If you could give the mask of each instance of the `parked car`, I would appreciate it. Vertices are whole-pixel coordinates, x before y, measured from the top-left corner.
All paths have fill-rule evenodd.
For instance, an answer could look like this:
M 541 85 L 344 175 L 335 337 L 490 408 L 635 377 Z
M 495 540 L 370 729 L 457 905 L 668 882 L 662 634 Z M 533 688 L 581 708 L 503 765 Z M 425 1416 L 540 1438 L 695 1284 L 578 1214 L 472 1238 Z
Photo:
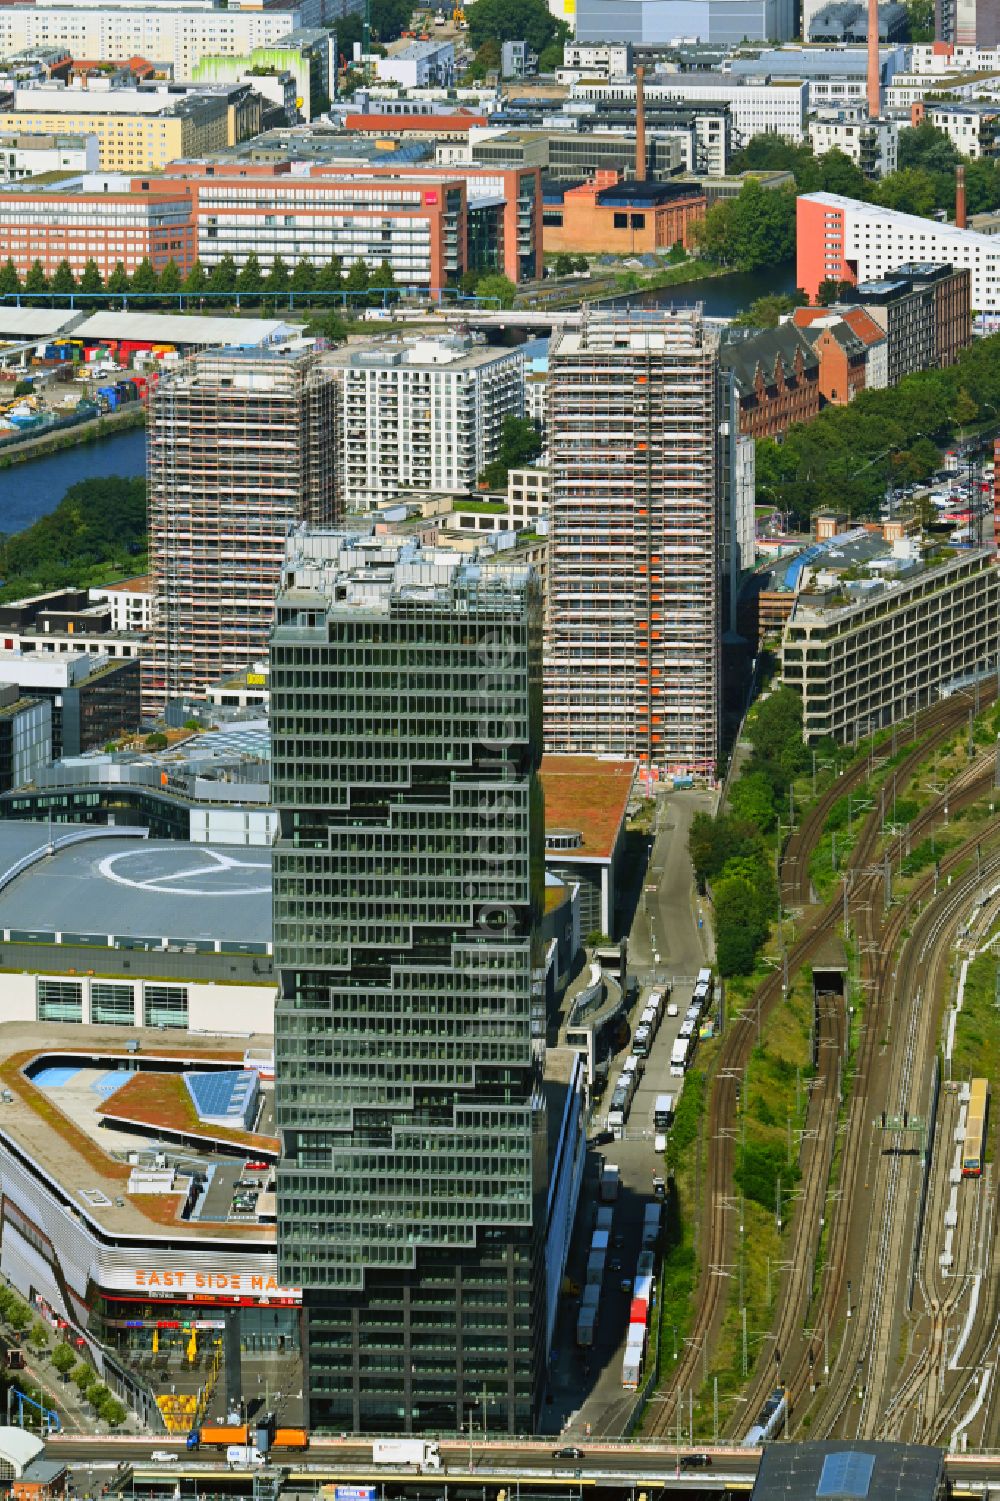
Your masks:
M 574 1460 L 579 1460 L 584 1458 L 584 1453 L 580 1448 L 573 1446 L 567 1446 L 553 1451 L 553 1458 L 557 1459 Z
M 681 1456 L 679 1463 L 682 1469 L 693 1469 L 710 1467 L 712 1464 L 711 1456 L 706 1453 L 695 1453 Z

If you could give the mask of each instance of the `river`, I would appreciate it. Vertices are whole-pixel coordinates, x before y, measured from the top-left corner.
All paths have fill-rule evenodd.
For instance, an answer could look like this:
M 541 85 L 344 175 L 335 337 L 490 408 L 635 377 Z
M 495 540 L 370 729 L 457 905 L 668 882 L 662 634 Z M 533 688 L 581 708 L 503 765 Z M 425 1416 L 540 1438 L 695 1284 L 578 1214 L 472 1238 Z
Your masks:
M 768 294 L 791 294 L 795 289 L 795 264 L 787 261 L 779 266 L 748 273 L 734 273 L 719 277 L 678 284 L 645 292 L 641 291 L 614 299 L 610 305 L 641 307 L 701 304 L 707 317 L 730 318 L 749 307 L 752 302 Z
M 135 476 L 144 474 L 146 461 L 146 437 L 144 429 L 132 429 L 47 456 L 29 460 L 0 471 L 0 532 L 11 534 L 21 531 L 56 507 L 68 488 L 78 480 L 112 475 Z

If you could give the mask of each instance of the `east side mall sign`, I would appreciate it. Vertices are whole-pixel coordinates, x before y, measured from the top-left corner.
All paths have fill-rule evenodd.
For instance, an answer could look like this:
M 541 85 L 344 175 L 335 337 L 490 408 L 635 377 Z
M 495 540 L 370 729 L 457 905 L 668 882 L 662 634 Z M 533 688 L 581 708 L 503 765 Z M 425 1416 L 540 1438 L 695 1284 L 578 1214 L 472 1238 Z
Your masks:
M 133 1268 L 129 1286 L 136 1291 L 155 1295 L 178 1294 L 215 1295 L 253 1299 L 259 1301 L 301 1302 L 301 1289 L 283 1288 L 272 1274 L 221 1272 L 181 1269 L 160 1270 Z

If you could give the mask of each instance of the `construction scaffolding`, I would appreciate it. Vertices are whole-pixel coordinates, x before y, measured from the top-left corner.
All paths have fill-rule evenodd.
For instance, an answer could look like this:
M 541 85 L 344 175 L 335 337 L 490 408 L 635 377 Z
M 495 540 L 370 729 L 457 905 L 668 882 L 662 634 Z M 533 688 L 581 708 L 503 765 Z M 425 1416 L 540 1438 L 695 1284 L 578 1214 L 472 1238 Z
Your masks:
M 589 315 L 579 330 L 564 330 L 550 355 L 548 423 L 552 490 L 550 530 L 549 601 L 545 679 L 547 749 L 559 752 L 622 754 L 664 771 L 714 773 L 719 736 L 720 620 L 720 420 L 723 412 L 716 340 L 705 328 L 699 308 Z
M 157 624 L 153 649 L 145 666 L 142 703 L 146 712 L 158 712 L 169 698 L 203 693 L 207 685 L 244 670 L 266 653 L 288 526 L 302 520 L 324 525 L 338 521 L 336 424 L 339 388 L 334 374 L 317 355 L 250 349 L 199 352 L 162 377 L 150 403 L 148 434 L 150 561 L 156 596 Z

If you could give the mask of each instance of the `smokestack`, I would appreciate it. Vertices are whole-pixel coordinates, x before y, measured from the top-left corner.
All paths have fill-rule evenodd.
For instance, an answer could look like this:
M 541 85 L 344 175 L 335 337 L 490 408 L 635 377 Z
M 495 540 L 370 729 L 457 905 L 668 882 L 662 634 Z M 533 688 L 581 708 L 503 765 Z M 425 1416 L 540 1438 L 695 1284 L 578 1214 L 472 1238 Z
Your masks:
M 879 119 L 881 112 L 880 87 L 878 3 L 878 0 L 868 0 L 868 27 L 867 100 L 870 119 Z
M 964 166 L 959 164 L 956 168 L 955 213 L 955 226 L 963 229 L 967 227 L 965 176 Z
M 644 181 L 647 175 L 644 100 L 644 66 L 640 65 L 636 67 L 636 138 L 635 173 L 637 181 Z

